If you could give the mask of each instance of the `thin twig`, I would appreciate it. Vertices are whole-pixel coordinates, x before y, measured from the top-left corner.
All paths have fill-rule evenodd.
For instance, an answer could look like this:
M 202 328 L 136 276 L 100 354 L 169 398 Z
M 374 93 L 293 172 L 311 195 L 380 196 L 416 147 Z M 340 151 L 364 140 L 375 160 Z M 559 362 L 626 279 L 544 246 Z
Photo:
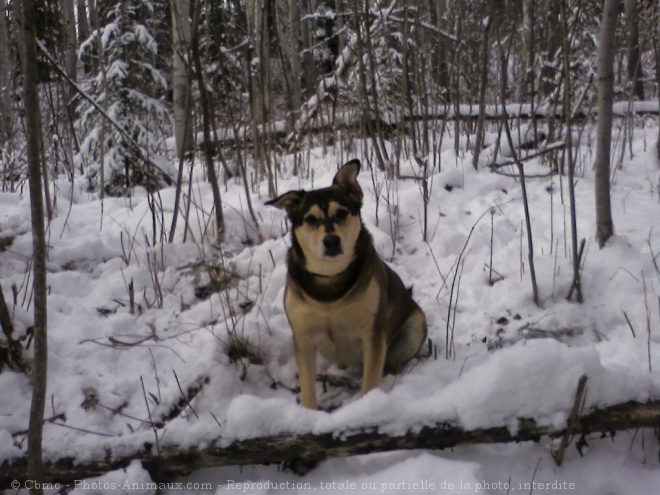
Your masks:
M 559 151 L 565 147 L 565 142 L 559 141 L 548 145 L 542 149 L 534 153 L 527 154 L 523 157 L 518 156 L 516 160 L 511 160 L 506 162 L 496 163 L 489 164 L 489 168 L 494 171 L 498 169 L 514 165 L 516 165 L 520 162 L 530 161 L 531 160 L 550 152 Z
M 648 297 L 646 284 L 644 272 L 642 270 L 642 279 L 644 294 L 644 299 L 646 318 L 648 339 L 647 340 L 648 365 L 649 369 L 649 373 L 652 373 L 651 347 L 651 319 L 650 308 L 648 302 Z
M 186 404 L 197 418 L 199 419 L 198 415 L 192 406 L 188 398 L 184 392 L 182 388 L 179 380 L 175 370 L 172 370 L 182 397 Z
M 628 317 L 627 313 L 626 312 L 622 310 L 624 316 L 628 324 L 634 338 L 636 338 L 636 334 L 632 324 Z
M 49 421 L 49 423 L 58 426 L 85 433 L 106 437 L 116 437 L 120 435 L 117 435 L 100 432 L 89 430 L 60 423 Z
M 552 453 L 553 458 L 557 466 L 561 466 L 564 458 L 565 451 L 572 439 L 576 427 L 578 423 L 581 410 L 586 393 L 587 375 L 582 375 L 579 380 L 574 402 L 573 407 L 567 422 L 567 427 L 562 439 L 558 450 Z
M 114 414 L 146 424 L 151 424 L 149 420 L 145 420 L 122 412 L 121 409 L 125 406 L 121 406 L 116 408 L 109 407 L 99 402 L 98 406 L 107 410 L 108 410 Z
M 220 428 L 222 429 L 222 425 L 218 419 L 213 412 L 209 411 L 209 412 Z
M 160 457 L 161 449 L 160 451 L 159 439 L 156 425 L 153 421 L 152 416 L 148 402 L 147 395 L 142 375 L 140 377 L 141 385 L 142 387 L 144 400 L 147 408 L 150 423 L 155 436 L 156 446 L 158 456 Z
M 463 247 L 456 260 L 453 267 L 454 272 L 450 292 L 450 298 L 448 308 L 446 334 L 446 349 L 445 347 L 446 358 L 448 359 L 450 355 L 450 346 L 449 348 L 450 341 L 449 337 L 450 333 L 451 317 L 452 306 L 454 295 L 454 291 L 458 275 L 459 266 L 463 259 L 466 250 L 472 235 L 477 225 L 486 214 L 490 212 L 490 208 L 482 213 L 472 226 Z M 436 299 L 440 296 L 440 291 L 437 292 Z

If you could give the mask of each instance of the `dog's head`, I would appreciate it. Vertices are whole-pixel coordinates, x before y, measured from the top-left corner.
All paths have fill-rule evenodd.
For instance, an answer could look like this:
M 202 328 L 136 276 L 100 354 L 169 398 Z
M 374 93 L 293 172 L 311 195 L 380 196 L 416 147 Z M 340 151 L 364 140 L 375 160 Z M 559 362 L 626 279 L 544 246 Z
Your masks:
M 356 159 L 347 163 L 337 172 L 330 187 L 307 192 L 303 190 L 290 191 L 266 203 L 281 209 L 285 209 L 292 226 L 294 249 L 299 250 L 304 260 L 306 270 L 317 275 L 330 276 L 337 275 L 346 269 L 353 259 L 355 246 L 362 227 L 360 216 L 360 209 L 362 205 L 363 193 L 356 179 L 360 168 L 360 161 Z

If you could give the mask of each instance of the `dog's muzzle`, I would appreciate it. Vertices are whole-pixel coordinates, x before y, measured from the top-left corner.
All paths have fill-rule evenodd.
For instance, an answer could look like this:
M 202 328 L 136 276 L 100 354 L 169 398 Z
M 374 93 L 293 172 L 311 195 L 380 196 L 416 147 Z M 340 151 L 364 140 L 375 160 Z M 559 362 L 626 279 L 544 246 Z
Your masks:
M 323 240 L 323 244 L 325 249 L 324 256 L 330 257 L 334 257 L 342 254 L 341 240 L 339 236 L 335 234 L 327 234 Z

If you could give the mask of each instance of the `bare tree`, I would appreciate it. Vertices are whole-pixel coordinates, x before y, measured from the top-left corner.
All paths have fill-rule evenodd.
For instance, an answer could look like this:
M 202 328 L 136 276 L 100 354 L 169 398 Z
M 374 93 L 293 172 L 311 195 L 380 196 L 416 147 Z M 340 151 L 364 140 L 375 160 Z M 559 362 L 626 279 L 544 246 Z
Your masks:
M 177 0 L 172 2 L 172 31 L 173 53 L 172 78 L 173 108 L 177 156 L 180 160 L 192 150 L 193 141 L 192 136 L 192 126 L 190 120 L 187 116 L 190 98 L 188 68 L 189 62 L 191 31 L 190 0 Z
M 75 6 L 75 0 L 65 0 L 63 3 L 63 18 L 64 22 L 63 37 L 63 49 L 64 67 L 69 81 L 77 82 L 77 72 L 78 46 L 76 29 Z M 69 121 L 68 129 L 73 129 L 76 114 L 73 99 L 76 94 L 75 88 L 63 80 L 63 88 L 65 111 Z M 63 129 L 58 129 L 58 131 L 68 138 L 61 139 L 64 153 L 64 162 L 69 171 L 73 171 L 74 141 L 73 137 L 68 133 L 62 133 Z
M 578 303 L 583 303 L 583 298 L 580 274 L 580 267 L 582 250 L 578 248 L 577 215 L 575 195 L 575 161 L 573 155 L 573 148 L 571 100 L 572 87 L 573 83 L 570 68 L 570 50 L 571 42 L 566 10 L 566 1 L 560 2 L 562 44 L 563 85 L 564 83 L 563 100 L 565 123 L 565 157 L 568 185 L 571 232 L 571 243 L 573 267 L 573 281 L 567 299 L 571 299 L 574 292 Z
M 545 30 L 546 37 L 543 41 L 543 50 L 545 62 L 541 68 L 541 79 L 540 90 L 542 94 L 546 96 L 551 94 L 555 90 L 554 75 L 554 67 L 556 55 L 561 48 L 561 37 L 559 17 L 560 17 L 560 3 L 556 0 L 546 0 L 543 10 L 546 15 L 545 26 L 547 26 Z M 541 5 L 536 6 L 541 8 Z
M 658 97 L 660 103 L 660 26 L 657 25 L 660 24 L 660 2 L 656 4 L 655 21 L 656 26 L 655 41 L 656 69 L 656 81 L 658 88 Z M 660 158 L 660 129 L 659 129 L 658 135 L 658 139 L 656 143 L 656 151 L 659 160 Z M 660 113 L 659 111 L 658 118 L 658 124 L 660 128 Z
M 64 0 L 63 5 L 64 31 L 64 66 L 69 79 L 73 81 L 77 81 L 76 71 L 77 53 L 77 44 L 75 11 L 74 0 Z M 73 95 L 75 91 L 72 86 L 67 85 L 70 94 Z
M 90 32 L 90 28 L 87 11 L 86 2 L 85 0 L 76 0 L 76 13 L 78 21 L 78 35 L 79 45 L 89 38 Z
M 0 0 L 0 144 L 5 143 L 10 137 L 12 130 L 11 93 L 11 78 L 12 68 L 10 46 L 8 36 L 8 30 L 6 16 L 6 7 L 5 0 Z
M 295 123 L 297 114 L 300 110 L 302 102 L 301 81 L 302 70 L 301 65 L 300 48 L 301 44 L 300 13 L 300 2 L 293 0 L 288 0 L 288 23 L 289 43 L 288 43 L 292 82 L 291 87 L 292 129 L 295 129 Z
M 207 172 L 207 177 L 211 187 L 214 200 L 214 206 L 216 233 L 216 240 L 219 244 L 225 239 L 225 229 L 223 208 L 219 184 L 212 153 L 211 130 L 211 108 L 210 97 L 206 88 L 207 87 L 202 66 L 199 45 L 199 20 L 201 13 L 201 5 L 196 5 L 193 23 L 192 52 L 193 61 L 199 89 L 203 123 L 204 155 Z
M 482 46 L 479 91 L 479 114 L 476 133 L 476 138 L 473 157 L 473 167 L 478 170 L 478 163 L 480 154 L 484 139 L 485 127 L 486 93 L 488 82 L 489 52 L 489 35 L 493 20 L 493 12 L 489 11 L 483 22 L 484 29 L 482 35 Z
M 601 249 L 613 234 L 614 229 L 611 212 L 610 193 L 610 154 L 613 112 L 612 108 L 614 95 L 614 72 L 613 67 L 616 44 L 615 39 L 615 34 L 618 11 L 618 0 L 604 0 L 604 5 L 598 51 L 598 83 L 597 134 L 595 167 L 595 183 L 597 238 Z
M 625 0 L 626 29 L 628 37 L 628 75 L 631 85 L 631 94 L 639 100 L 644 100 L 644 88 L 642 74 L 640 50 L 638 11 L 637 0 Z
M 268 142 L 271 138 L 269 131 L 272 105 L 271 50 L 275 33 L 274 24 L 274 0 L 248 0 L 247 5 L 247 12 L 248 32 L 251 43 L 246 45 L 249 99 L 250 103 L 254 153 L 261 174 L 266 173 L 268 184 L 269 196 L 274 197 L 277 191 L 270 150 L 273 148 Z
M 172 78 L 173 108 L 177 159 L 179 164 L 178 169 L 173 215 L 168 239 L 170 243 L 174 241 L 179 213 L 185 163 L 187 157 L 192 159 L 193 141 L 192 125 L 191 76 L 190 54 L 191 50 L 191 31 L 190 4 L 189 0 L 177 0 L 172 3 L 172 29 L 173 51 Z
M 32 480 L 43 484 L 42 438 L 47 379 L 47 279 L 46 258 L 47 254 L 44 218 L 44 202 L 42 184 L 42 156 L 41 152 L 42 128 L 39 100 L 38 83 L 36 35 L 36 3 L 28 0 L 21 0 L 22 22 L 22 41 L 21 52 L 23 75 L 23 96 L 25 108 L 25 124 L 29 173 L 33 243 L 34 299 L 34 361 L 32 369 L 32 385 L 33 389 L 30 416 L 28 439 L 28 471 Z M 33 494 L 43 494 L 43 486 L 35 483 L 35 487 L 29 491 Z

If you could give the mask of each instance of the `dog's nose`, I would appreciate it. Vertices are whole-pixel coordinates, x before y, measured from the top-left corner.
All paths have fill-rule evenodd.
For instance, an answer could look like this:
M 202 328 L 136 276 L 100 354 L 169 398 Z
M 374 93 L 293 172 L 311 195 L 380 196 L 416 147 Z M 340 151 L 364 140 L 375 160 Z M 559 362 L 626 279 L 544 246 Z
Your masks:
M 323 240 L 323 244 L 325 248 L 325 255 L 330 256 L 335 256 L 341 254 L 342 251 L 341 246 L 341 240 L 339 236 L 335 234 L 330 234 L 325 236 Z

